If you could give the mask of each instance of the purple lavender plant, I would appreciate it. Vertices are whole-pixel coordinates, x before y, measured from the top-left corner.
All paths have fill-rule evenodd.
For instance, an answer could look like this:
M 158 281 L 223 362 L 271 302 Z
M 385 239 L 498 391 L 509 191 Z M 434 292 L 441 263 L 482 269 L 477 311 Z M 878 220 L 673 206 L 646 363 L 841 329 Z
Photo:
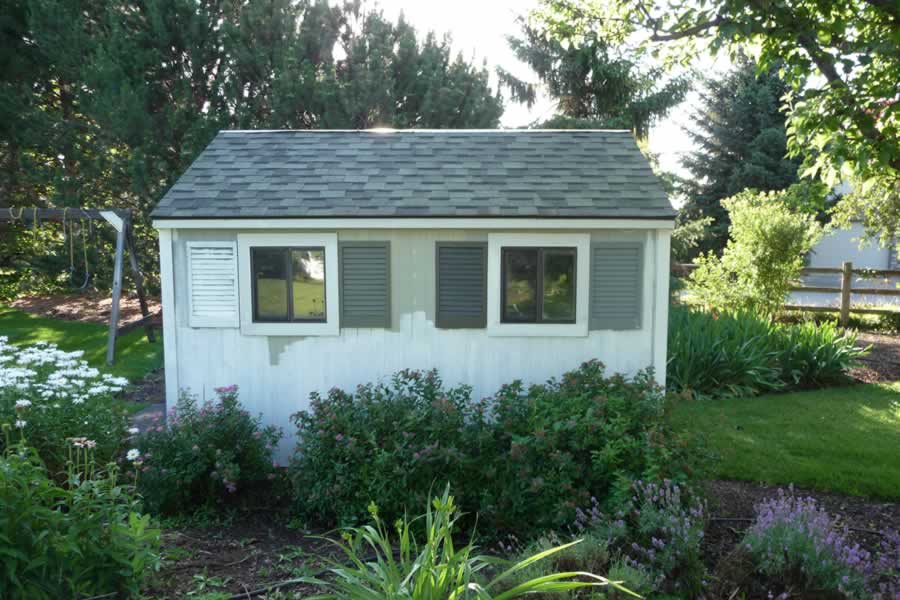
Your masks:
M 614 515 L 604 515 L 594 497 L 589 508 L 576 510 L 575 529 L 580 532 L 590 531 L 610 539 L 610 547 L 620 551 L 624 564 L 643 573 L 657 592 L 673 592 L 685 597 L 697 597 L 702 594 L 704 569 L 700 555 L 700 544 L 704 536 L 706 505 L 675 482 L 665 480 L 661 482 L 638 481 L 633 484 L 631 499 Z
M 755 560 L 761 572 L 773 577 L 784 577 L 791 573 L 800 573 L 808 586 L 838 591 L 852 599 L 900 600 L 900 584 L 897 579 L 900 572 L 900 535 L 891 531 L 884 532 L 881 551 L 876 557 L 850 540 L 846 528 L 838 531 L 835 520 L 818 506 L 814 498 L 798 498 L 790 491 L 779 490 L 777 497 L 761 502 L 756 509 L 756 520 L 746 534 L 743 543 Z

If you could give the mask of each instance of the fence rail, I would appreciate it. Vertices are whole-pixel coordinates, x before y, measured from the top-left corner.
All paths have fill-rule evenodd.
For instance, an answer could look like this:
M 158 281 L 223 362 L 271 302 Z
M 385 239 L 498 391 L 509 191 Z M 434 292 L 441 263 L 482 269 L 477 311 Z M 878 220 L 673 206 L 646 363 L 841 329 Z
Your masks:
M 851 262 L 844 262 L 841 268 L 808 267 L 801 270 L 801 275 L 814 274 L 841 274 L 841 287 L 808 286 L 800 284 L 791 287 L 791 291 L 800 291 L 814 293 L 833 293 L 840 294 L 840 305 L 836 307 L 788 304 L 783 307 L 787 310 L 818 312 L 840 312 L 840 323 L 844 326 L 848 324 L 850 311 L 861 314 L 881 314 L 886 315 L 899 314 L 900 310 L 869 308 L 852 308 L 851 299 L 853 294 L 869 295 L 892 296 L 900 297 L 900 288 L 877 288 L 867 287 L 863 288 L 853 287 L 853 275 L 858 275 L 865 279 L 886 279 L 890 277 L 900 277 L 900 270 L 894 269 L 881 270 L 877 269 L 854 269 Z M 677 276 L 686 276 L 696 269 L 697 265 L 685 263 L 672 263 L 672 273 Z

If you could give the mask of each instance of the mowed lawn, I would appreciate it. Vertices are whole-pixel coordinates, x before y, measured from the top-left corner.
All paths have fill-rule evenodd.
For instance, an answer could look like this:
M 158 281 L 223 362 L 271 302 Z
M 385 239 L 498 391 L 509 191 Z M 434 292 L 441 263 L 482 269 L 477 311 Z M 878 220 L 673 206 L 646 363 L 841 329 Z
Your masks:
M 672 419 L 676 428 L 703 433 L 709 448 L 717 455 L 712 470 L 718 478 L 745 480 L 783 485 L 792 484 L 852 494 L 900 499 L 900 381 L 889 384 L 860 385 L 805 392 L 777 394 L 747 399 L 687 401 L 674 408 Z
M 106 372 L 125 377 L 131 381 L 136 381 L 162 364 L 162 347 L 161 336 L 157 335 L 156 343 L 150 344 L 146 339 L 144 329 L 132 331 L 117 338 L 115 366 L 108 367 L 105 361 L 108 327 L 104 325 L 38 317 L 0 304 L 0 336 L 8 336 L 10 342 L 19 345 L 29 345 L 39 341 L 54 343 L 65 351 L 84 350 L 84 358 L 89 364 Z

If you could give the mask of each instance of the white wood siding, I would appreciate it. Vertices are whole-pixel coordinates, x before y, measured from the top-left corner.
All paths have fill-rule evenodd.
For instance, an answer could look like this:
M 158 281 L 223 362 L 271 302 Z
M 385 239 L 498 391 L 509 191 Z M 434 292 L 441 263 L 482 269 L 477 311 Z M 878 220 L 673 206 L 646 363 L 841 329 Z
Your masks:
M 245 336 L 239 329 L 199 329 L 189 327 L 186 245 L 188 241 L 235 241 L 239 231 L 179 231 L 173 244 L 174 309 L 163 288 L 166 315 L 175 315 L 177 365 L 170 366 L 167 343 L 167 368 L 178 369 L 171 382 L 204 398 L 213 398 L 212 388 L 237 383 L 242 401 L 251 413 L 262 413 L 264 421 L 282 426 L 287 434 L 280 453 L 285 458 L 294 444 L 289 415 L 308 407 L 309 393 L 337 386 L 351 391 L 357 384 L 382 379 L 403 368 L 438 368 L 447 385 L 470 384 L 475 397 L 491 396 L 503 384 L 518 378 L 534 384 L 559 375 L 593 357 L 605 362 L 609 371 L 630 374 L 652 365 L 656 367 L 658 378 L 664 382 L 665 368 L 666 311 L 668 288 L 668 232 L 645 231 L 589 231 L 592 241 L 628 240 L 645 242 L 641 329 L 622 331 L 591 331 L 582 337 L 492 337 L 486 329 L 436 329 L 435 324 L 435 241 L 487 241 L 487 231 L 457 230 L 390 230 L 338 231 L 338 241 L 378 240 L 391 242 L 392 328 L 344 328 L 334 337 Z M 174 402 L 171 389 L 167 386 L 168 402 Z M 499 286 L 499 281 L 488 281 L 489 286 Z

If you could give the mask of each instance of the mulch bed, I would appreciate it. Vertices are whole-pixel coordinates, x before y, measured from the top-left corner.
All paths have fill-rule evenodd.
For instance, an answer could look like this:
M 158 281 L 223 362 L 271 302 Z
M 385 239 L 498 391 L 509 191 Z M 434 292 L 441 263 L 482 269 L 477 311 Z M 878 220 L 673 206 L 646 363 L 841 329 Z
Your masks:
M 278 589 L 288 597 L 306 597 L 312 590 L 311 586 L 294 582 L 285 584 L 299 578 L 319 574 L 325 567 L 320 556 L 335 556 L 335 547 L 329 542 L 315 538 L 315 533 L 289 528 L 289 515 L 276 512 L 261 511 L 252 513 L 240 513 L 233 522 L 215 523 L 202 527 L 190 527 L 182 529 L 165 529 L 163 533 L 163 565 L 161 571 L 153 576 L 143 594 L 148 597 L 172 599 L 213 592 L 229 593 L 242 598 L 265 598 L 265 589 Z
M 276 512 L 242 513 L 230 524 L 164 530 L 164 564 L 161 572 L 154 577 L 145 594 L 157 598 L 182 598 L 205 583 L 207 592 L 226 592 L 242 598 L 264 598 L 265 593 L 247 594 L 273 585 L 320 573 L 325 566 L 319 556 L 342 558 L 331 544 L 315 537 L 317 533 L 288 528 L 289 515 Z M 762 500 L 776 495 L 779 487 L 732 481 L 709 481 L 706 486 L 711 517 L 703 547 L 705 563 L 712 574 L 732 557 L 734 550 L 754 516 L 754 506 Z M 900 529 L 900 503 L 795 488 L 794 494 L 814 497 L 829 513 L 839 515 L 841 524 L 850 528 L 850 536 L 868 550 L 877 550 L 880 538 L 877 532 L 886 528 Z M 278 589 L 287 597 L 304 597 L 313 591 L 305 584 L 291 583 Z M 747 598 L 756 598 L 751 591 Z
M 857 339 L 859 347 L 871 346 L 871 350 L 868 356 L 861 359 L 862 366 L 851 370 L 850 375 L 861 382 L 870 383 L 896 381 L 900 380 L 900 337 L 863 332 L 858 335 Z
M 62 294 L 40 297 L 28 296 L 19 298 L 10 303 L 13 308 L 43 317 L 74 321 L 108 324 L 110 316 L 112 301 L 110 294 L 93 292 L 78 294 Z M 120 316 L 119 327 L 142 318 L 139 302 L 136 296 L 132 297 L 123 295 L 120 301 Z M 155 314 L 161 310 L 160 299 L 149 297 L 147 302 L 151 314 Z

